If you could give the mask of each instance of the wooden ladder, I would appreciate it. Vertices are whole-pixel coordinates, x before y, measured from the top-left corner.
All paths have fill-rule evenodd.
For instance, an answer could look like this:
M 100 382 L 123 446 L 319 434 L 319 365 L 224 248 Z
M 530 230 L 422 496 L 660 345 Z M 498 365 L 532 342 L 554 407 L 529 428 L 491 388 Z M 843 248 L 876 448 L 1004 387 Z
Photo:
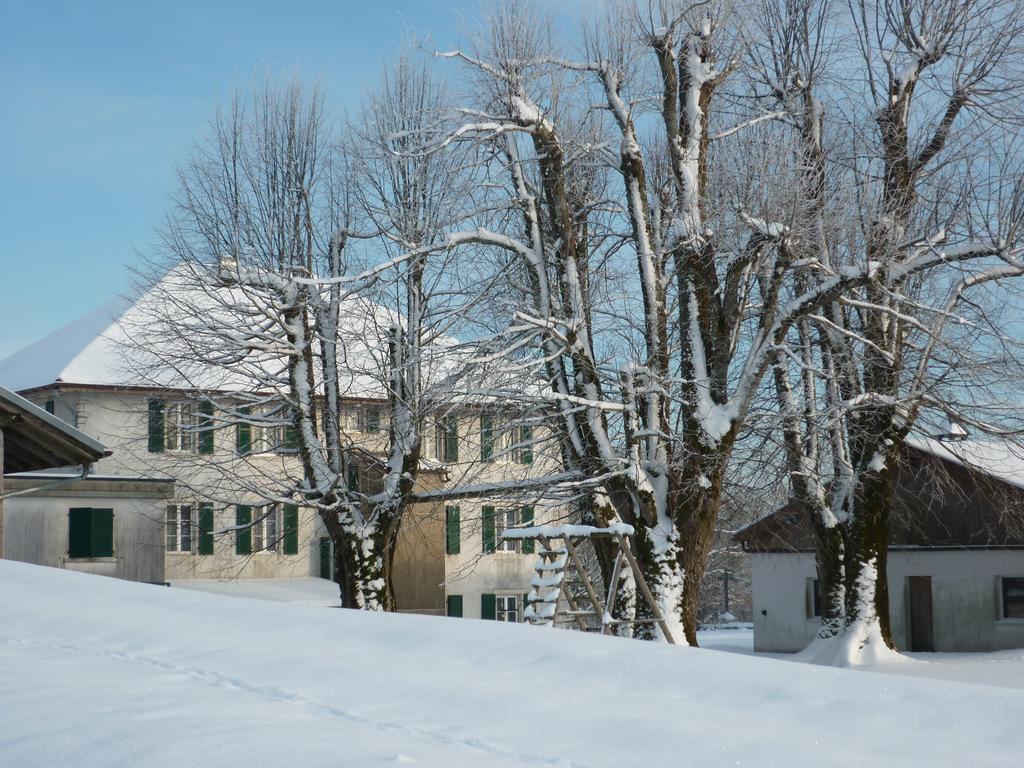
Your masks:
M 557 626 L 574 625 L 581 631 L 610 634 L 620 625 L 658 624 L 667 642 L 675 644 L 675 640 L 631 550 L 626 530 L 600 528 L 576 525 L 548 526 L 506 530 L 502 538 L 519 540 L 534 539 L 538 556 L 524 610 L 524 619 L 534 626 Z M 616 545 L 616 553 L 607 590 L 602 594 L 590 577 L 580 556 L 580 546 L 584 541 L 609 537 Z M 650 617 L 615 618 L 612 614 L 615 596 L 626 574 L 623 565 L 628 567 L 638 590 L 638 597 L 645 601 L 650 610 Z

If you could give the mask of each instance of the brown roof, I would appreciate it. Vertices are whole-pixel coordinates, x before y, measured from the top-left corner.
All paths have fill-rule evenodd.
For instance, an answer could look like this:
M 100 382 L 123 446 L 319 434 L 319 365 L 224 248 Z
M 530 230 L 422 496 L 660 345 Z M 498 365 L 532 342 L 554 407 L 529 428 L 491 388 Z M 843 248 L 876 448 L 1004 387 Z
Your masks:
M 994 475 L 979 467 L 969 466 L 921 446 L 905 445 L 894 476 L 893 495 L 890 505 L 890 548 L 1024 547 L 1024 490 L 1015 479 Z M 816 547 L 811 523 L 790 503 L 736 533 L 733 538 L 748 552 L 812 552 Z

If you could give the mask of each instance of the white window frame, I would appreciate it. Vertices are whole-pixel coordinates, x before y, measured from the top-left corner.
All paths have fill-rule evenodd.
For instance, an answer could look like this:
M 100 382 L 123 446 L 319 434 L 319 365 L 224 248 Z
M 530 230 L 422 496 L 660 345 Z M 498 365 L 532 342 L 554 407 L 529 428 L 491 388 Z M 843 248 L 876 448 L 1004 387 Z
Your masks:
M 276 554 L 280 553 L 282 542 L 282 506 L 275 503 L 258 507 L 253 506 L 254 519 L 251 525 L 251 545 L 253 554 L 266 553 Z M 259 517 L 255 516 L 259 509 Z
M 198 505 L 192 502 L 168 504 L 165 509 L 165 552 L 177 554 L 195 554 L 197 550 L 198 532 L 198 522 L 197 517 Z M 184 510 L 188 510 L 188 521 L 182 514 Z
M 520 605 L 521 597 L 517 594 L 495 594 L 495 620 L 512 623 L 519 623 L 522 619 L 522 613 Z M 508 606 L 508 601 L 511 601 L 511 611 Z M 511 613 L 512 618 L 508 618 Z
M 199 435 L 196 429 L 198 422 L 196 404 L 190 401 L 166 401 L 163 408 L 164 426 L 164 452 L 194 454 L 199 452 Z
M 494 518 L 495 542 L 495 551 L 517 554 L 521 551 L 521 539 L 502 539 L 502 533 L 506 530 L 520 526 L 522 522 L 522 507 L 502 507 L 495 509 Z

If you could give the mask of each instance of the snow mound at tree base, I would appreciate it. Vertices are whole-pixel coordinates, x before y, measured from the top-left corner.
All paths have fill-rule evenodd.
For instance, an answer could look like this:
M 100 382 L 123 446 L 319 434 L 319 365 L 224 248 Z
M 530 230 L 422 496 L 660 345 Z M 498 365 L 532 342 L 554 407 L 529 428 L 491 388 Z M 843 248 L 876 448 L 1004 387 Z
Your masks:
M 817 637 L 802 651 L 792 656 L 795 661 L 819 665 L 841 667 L 845 668 L 895 663 L 914 663 L 911 659 L 888 647 L 883 641 L 879 625 L 875 622 L 867 622 L 859 621 L 832 637 Z
M 141 584 L 0 560 L 0 767 L 181 768 L 185 766 L 262 768 L 414 765 L 464 768 L 520 766 L 658 767 L 669 766 L 788 768 L 811 765 L 860 767 L 1016 766 L 1024 747 L 1024 697 L 1014 690 L 810 666 L 727 653 L 485 621 L 362 612 L 242 599 Z

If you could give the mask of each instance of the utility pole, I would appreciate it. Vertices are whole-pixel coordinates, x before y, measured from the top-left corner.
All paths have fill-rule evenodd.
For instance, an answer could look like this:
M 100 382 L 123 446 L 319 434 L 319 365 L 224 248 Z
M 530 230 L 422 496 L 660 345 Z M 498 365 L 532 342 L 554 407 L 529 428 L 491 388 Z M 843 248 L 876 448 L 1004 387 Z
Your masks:
M 731 574 L 728 568 L 724 568 L 722 574 L 724 597 L 724 612 L 729 614 L 729 583 Z

